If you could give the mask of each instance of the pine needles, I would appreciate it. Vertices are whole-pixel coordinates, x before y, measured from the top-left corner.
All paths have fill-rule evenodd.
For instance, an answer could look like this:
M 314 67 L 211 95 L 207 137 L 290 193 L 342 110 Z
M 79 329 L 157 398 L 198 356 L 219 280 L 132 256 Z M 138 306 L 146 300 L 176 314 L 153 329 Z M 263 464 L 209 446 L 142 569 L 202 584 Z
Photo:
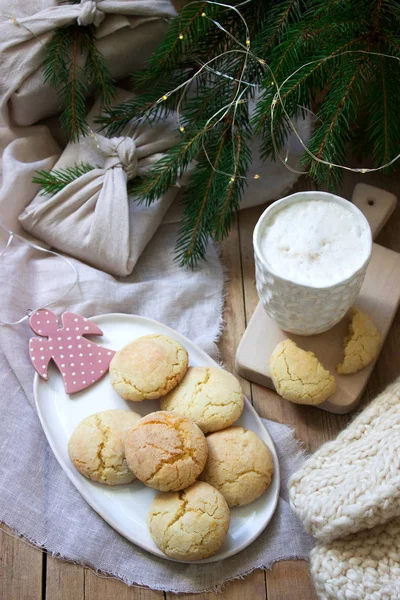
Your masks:
M 311 108 L 316 114 L 315 127 L 302 161 L 318 184 L 328 181 L 332 187 L 340 181 L 342 170 L 333 165 L 345 163 L 346 152 L 361 146 L 371 155 L 376 166 L 388 163 L 399 153 L 400 127 L 397 105 L 400 76 L 400 3 L 396 0 L 233 0 L 229 3 L 237 6 L 249 26 L 248 37 L 243 22 L 235 10 L 198 0 L 183 6 L 180 13 L 172 22 L 165 38 L 149 61 L 145 70 L 134 78 L 135 85 L 144 91 L 127 102 L 107 109 L 99 121 L 109 135 L 116 135 L 128 125 L 146 121 L 150 123 L 179 109 L 181 138 L 140 182 L 131 183 L 137 201 L 149 204 L 159 197 L 190 168 L 190 182 L 183 195 L 184 213 L 176 249 L 180 264 L 193 266 L 204 257 L 209 238 L 221 239 L 227 234 L 247 181 L 246 176 L 250 161 L 249 141 L 256 132 L 262 137 L 262 157 L 276 159 L 291 131 L 291 121 Z M 49 81 L 59 82 L 67 71 L 70 81 L 61 94 L 69 98 L 67 108 L 75 100 L 75 137 L 85 131 L 81 103 L 82 90 L 77 84 L 72 89 L 71 57 L 65 64 L 65 47 L 73 48 L 73 41 L 64 38 L 65 32 L 54 37 L 49 48 L 53 67 L 46 71 Z M 94 57 L 86 46 L 87 68 L 106 100 L 110 82 L 105 75 L 100 57 Z M 281 95 L 276 99 L 277 85 Z
M 93 26 L 81 27 L 74 25 L 70 25 L 56 30 L 46 47 L 44 62 L 44 80 L 56 88 L 60 103 L 63 109 L 60 116 L 60 122 L 63 130 L 72 141 L 77 141 L 79 137 L 87 134 L 89 130 L 86 118 L 86 98 L 89 88 L 101 95 L 103 106 L 108 107 L 115 95 L 115 86 L 107 68 L 106 61 L 95 45 Z
M 73 166 L 53 170 L 49 172 L 45 170 L 36 170 L 37 175 L 32 180 L 33 183 L 41 185 L 40 195 L 54 195 L 60 191 L 65 187 L 83 175 L 95 169 L 95 167 L 86 163 L 80 163 Z

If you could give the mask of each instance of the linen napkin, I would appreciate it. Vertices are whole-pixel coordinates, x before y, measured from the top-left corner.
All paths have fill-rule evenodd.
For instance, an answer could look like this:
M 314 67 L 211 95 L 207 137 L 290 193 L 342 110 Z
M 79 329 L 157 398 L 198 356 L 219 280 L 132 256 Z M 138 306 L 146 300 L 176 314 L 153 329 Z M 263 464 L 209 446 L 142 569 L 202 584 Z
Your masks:
M 269 568 L 274 561 L 295 558 L 306 559 L 313 544 L 290 509 L 286 482 L 291 472 L 300 467 L 304 459 L 289 427 L 267 422 L 268 429 L 275 442 L 279 456 L 282 478 L 282 485 L 277 511 L 263 534 L 246 550 L 220 564 L 184 565 L 154 557 L 125 540 L 109 526 L 90 508 L 71 484 L 53 456 L 42 431 L 33 405 L 32 388 L 33 371 L 27 352 L 27 342 L 32 333 L 25 323 L 11 327 L 0 326 L 0 417 L 2 421 L 0 480 L 0 520 L 33 543 L 56 555 L 114 576 L 125 582 L 173 592 L 197 592 L 218 589 L 227 581 L 244 575 L 259 567 Z M 222 329 L 224 274 L 215 248 L 211 243 L 207 252 L 207 261 L 193 271 L 179 268 L 172 258 L 178 225 L 174 216 L 167 216 L 140 257 L 132 274 L 124 278 L 118 278 L 73 259 L 69 259 L 79 273 L 79 282 L 69 294 L 50 306 L 58 314 L 65 310 L 72 310 L 86 316 L 111 312 L 120 312 L 152 317 L 176 329 L 213 356 L 217 357 L 216 344 Z M 28 308 L 35 308 L 63 296 L 73 280 L 74 273 L 60 257 L 47 255 L 14 239 L 0 262 L 0 319 L 11 321 L 22 317 Z M 30 181 L 36 168 L 47 168 L 58 149 L 46 128 L 33 127 L 19 132 L 20 137 L 12 141 L 12 134 L 6 131 L 4 137 L 9 143 L 3 155 L 3 185 L 0 189 L 0 220 L 14 231 L 21 232 L 17 218 L 38 190 Z M 0 248 L 4 249 L 5 239 L 0 238 Z

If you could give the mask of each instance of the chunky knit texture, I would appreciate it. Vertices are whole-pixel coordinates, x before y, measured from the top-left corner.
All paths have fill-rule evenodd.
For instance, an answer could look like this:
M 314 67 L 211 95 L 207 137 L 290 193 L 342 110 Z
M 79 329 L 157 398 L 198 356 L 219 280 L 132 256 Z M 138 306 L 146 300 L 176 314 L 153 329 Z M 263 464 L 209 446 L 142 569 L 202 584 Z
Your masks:
M 374 526 L 383 524 L 394 517 L 400 516 L 400 378 L 382 393 L 333 441 L 325 444 L 292 477 L 290 483 L 290 499 L 293 510 L 303 522 L 307 532 L 311 533 L 318 541 L 325 543 Z
M 316 546 L 311 553 L 311 570 L 317 592 L 321 600 L 400 600 L 400 518 L 396 518 L 383 525 L 351 535 L 342 540 L 336 540 L 330 544 Z

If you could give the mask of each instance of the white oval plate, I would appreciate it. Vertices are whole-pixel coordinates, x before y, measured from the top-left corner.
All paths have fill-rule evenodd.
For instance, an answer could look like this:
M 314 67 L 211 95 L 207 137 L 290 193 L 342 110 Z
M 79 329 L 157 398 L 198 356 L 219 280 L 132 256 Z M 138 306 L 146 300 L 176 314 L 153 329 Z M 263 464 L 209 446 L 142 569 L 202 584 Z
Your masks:
M 34 393 L 38 414 L 49 443 L 59 463 L 73 484 L 92 508 L 107 522 L 128 540 L 159 557 L 168 558 L 157 547 L 150 536 L 146 522 L 148 509 L 156 492 L 138 481 L 126 486 L 109 487 L 86 479 L 73 466 L 69 458 L 67 447 L 69 438 L 80 421 L 88 415 L 107 409 L 131 409 L 143 415 L 159 409 L 159 401 L 130 402 L 121 399 L 114 391 L 107 376 L 85 390 L 72 396 L 66 395 L 61 376 L 52 363 L 49 369 L 49 378 L 47 382 L 35 375 Z M 240 552 L 258 537 L 272 518 L 278 500 L 280 479 L 277 455 L 271 438 L 250 402 L 246 399 L 243 413 L 237 424 L 258 434 L 268 446 L 273 456 L 275 470 L 272 482 L 268 489 L 259 499 L 247 506 L 232 509 L 230 528 L 225 542 L 218 552 L 211 557 L 198 562 L 202 563 L 219 561 Z M 91 336 L 94 342 L 117 351 L 136 338 L 148 334 L 164 334 L 177 340 L 188 350 L 190 366 L 219 366 L 206 353 L 183 336 L 161 323 L 139 316 L 119 314 L 108 314 L 90 318 L 103 330 L 103 336 Z

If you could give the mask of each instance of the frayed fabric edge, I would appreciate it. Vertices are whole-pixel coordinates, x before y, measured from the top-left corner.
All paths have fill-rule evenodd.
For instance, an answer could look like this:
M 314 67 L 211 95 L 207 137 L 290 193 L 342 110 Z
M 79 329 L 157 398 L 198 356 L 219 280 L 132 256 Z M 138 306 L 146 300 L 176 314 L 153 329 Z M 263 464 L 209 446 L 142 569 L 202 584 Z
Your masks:
M 237 580 L 243 580 L 255 570 L 270 571 L 275 563 L 286 561 L 299 560 L 309 562 L 309 555 L 291 555 L 283 557 L 279 557 L 268 564 L 257 564 L 216 585 L 194 590 L 190 588 L 176 589 L 155 585 L 151 588 L 143 582 L 137 581 L 130 581 L 121 575 L 97 569 L 90 564 L 80 560 L 75 560 L 66 555 L 64 556 L 57 552 L 45 547 L 45 544 L 39 542 L 26 534 L 17 532 L 14 528 L 9 526 L 5 519 L 1 522 L 8 527 L 10 531 L 5 530 L 0 524 L 0 530 L 5 534 L 26 544 L 35 549 L 45 553 L 58 560 L 73 564 L 89 570 L 95 575 L 100 578 L 109 579 L 114 579 L 120 581 L 129 587 L 134 587 L 142 589 L 148 589 L 179 594 L 197 594 L 214 592 L 215 593 L 221 593 L 227 585 Z

